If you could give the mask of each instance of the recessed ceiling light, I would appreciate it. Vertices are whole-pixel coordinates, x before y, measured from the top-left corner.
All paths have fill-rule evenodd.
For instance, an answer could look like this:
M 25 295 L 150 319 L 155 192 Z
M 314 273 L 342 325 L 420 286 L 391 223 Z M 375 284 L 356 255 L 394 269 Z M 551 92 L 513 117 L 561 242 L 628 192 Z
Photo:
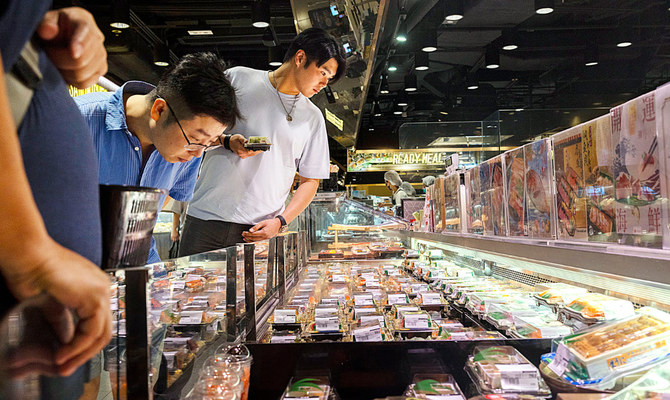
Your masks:
M 394 111 L 394 114 L 397 115 L 401 115 L 402 113 L 402 111 Z
M 393 65 L 391 65 L 388 67 L 388 71 L 393 72 L 397 71 L 397 66 Z
M 593 62 L 589 62 L 585 63 L 585 66 L 593 66 L 598 65 L 598 62 L 596 61 L 591 61 Z
M 518 108 L 514 110 L 517 112 L 519 112 L 525 110 L 522 108 Z
M 628 47 L 632 45 L 632 42 L 628 41 L 624 41 L 617 43 L 617 47 L 622 48 Z
M 120 22 L 112 22 L 114 23 L 110 23 L 110 26 L 114 28 L 121 29 L 126 29 L 130 27 L 130 25 L 126 23 Z
M 417 90 L 417 88 L 409 87 L 410 88 L 405 88 L 405 91 L 409 92 L 413 92 Z
M 472 85 L 467 86 L 467 89 L 471 90 L 475 90 L 478 89 L 478 85 L 474 84 Z
M 169 63 L 164 61 L 158 61 L 154 62 L 154 65 L 162 67 L 165 67 L 169 65 Z
M 208 29 L 203 29 L 201 30 L 188 30 L 187 32 L 188 34 L 193 36 L 206 35 L 213 35 L 213 31 Z
M 382 116 L 382 114 L 381 113 L 377 113 L 373 115 L 376 117 Z
M 419 66 L 415 68 L 415 70 L 420 71 L 424 71 L 429 69 L 429 67 L 427 66 Z
M 381 91 L 380 89 L 380 93 L 383 94 L 388 94 L 389 92 L 389 90 L 382 89 Z
M 591 104 L 594 106 L 601 106 L 602 104 L 602 102 L 595 102 Z
M 276 61 L 269 62 L 269 65 L 272 66 L 277 67 L 282 65 L 282 62 L 277 61 Z
M 485 68 L 490 69 L 495 69 L 499 68 L 499 64 L 489 64 L 485 66 L 487 67 Z
M 400 101 L 396 104 L 399 106 L 403 107 L 408 105 L 409 104 L 405 101 Z
M 505 50 L 509 51 L 514 50 L 518 48 L 518 46 L 513 44 L 509 44 L 511 45 L 506 45 L 501 48 L 504 50 Z
M 448 115 L 448 112 L 442 111 L 441 110 L 440 114 L 447 115 Z
M 422 48 L 423 53 L 424 52 L 435 52 L 437 49 L 437 47 L 433 46 L 426 46 Z
M 554 1 L 552 0 L 535 0 L 535 11 L 537 14 L 544 15 L 551 13 L 554 11 Z

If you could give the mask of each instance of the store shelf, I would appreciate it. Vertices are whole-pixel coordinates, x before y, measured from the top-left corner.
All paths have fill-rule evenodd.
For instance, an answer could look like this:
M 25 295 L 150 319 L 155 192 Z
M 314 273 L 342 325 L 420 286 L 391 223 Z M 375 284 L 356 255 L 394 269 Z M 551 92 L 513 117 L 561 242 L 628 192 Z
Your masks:
M 642 281 L 646 284 L 670 289 L 670 253 L 666 250 L 641 249 L 628 246 L 556 241 L 540 241 L 527 239 L 499 238 L 471 235 L 444 234 L 404 231 L 392 232 L 404 239 L 416 239 L 442 243 L 474 251 L 486 252 L 487 259 L 493 255 L 499 255 L 509 259 L 517 259 L 520 263 L 529 262 L 538 263 L 582 272 L 591 271 L 600 275 L 623 277 Z

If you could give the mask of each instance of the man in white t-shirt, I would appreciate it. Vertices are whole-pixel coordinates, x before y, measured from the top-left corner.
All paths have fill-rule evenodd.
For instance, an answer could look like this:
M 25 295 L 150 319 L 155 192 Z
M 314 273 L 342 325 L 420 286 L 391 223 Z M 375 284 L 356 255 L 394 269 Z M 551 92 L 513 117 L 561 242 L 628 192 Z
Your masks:
M 228 69 L 227 75 L 236 91 L 237 102 L 242 118 L 224 139 L 224 147 L 206 153 L 192 199 L 189 206 L 180 246 L 180 257 L 229 246 L 243 241 L 252 242 L 273 237 L 304 210 L 313 199 L 321 179 L 329 178 L 329 152 L 325 121 L 322 113 L 309 99 L 328 84 L 336 81 L 345 74 L 346 63 L 342 46 L 331 36 L 321 29 L 310 28 L 299 34 L 291 44 L 280 67 L 273 72 L 240 67 Z M 272 144 L 270 150 L 265 152 L 248 151 L 244 146 L 250 136 L 264 136 Z M 289 203 L 284 207 L 296 171 L 300 177 L 300 184 Z

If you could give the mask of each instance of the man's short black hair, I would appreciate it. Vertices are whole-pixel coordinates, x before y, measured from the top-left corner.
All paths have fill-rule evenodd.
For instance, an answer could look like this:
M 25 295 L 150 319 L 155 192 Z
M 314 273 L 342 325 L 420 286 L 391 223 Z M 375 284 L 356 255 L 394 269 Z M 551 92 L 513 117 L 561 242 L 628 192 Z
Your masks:
M 175 66 L 164 73 L 154 92 L 155 97 L 164 97 L 179 115 L 186 119 L 196 115 L 207 115 L 226 125 L 228 129 L 232 128 L 237 120 L 241 118 L 236 99 L 235 91 L 225 73 L 228 66 L 224 61 L 211 52 L 201 52 L 185 55 Z
M 291 43 L 283 61 L 286 62 L 292 59 L 298 50 L 303 50 L 307 58 L 306 69 L 314 61 L 318 68 L 332 58 L 336 60 L 338 67 L 329 84 L 337 82 L 345 73 L 346 69 L 346 61 L 344 49 L 332 36 L 322 29 L 316 28 L 308 28 L 299 34 Z

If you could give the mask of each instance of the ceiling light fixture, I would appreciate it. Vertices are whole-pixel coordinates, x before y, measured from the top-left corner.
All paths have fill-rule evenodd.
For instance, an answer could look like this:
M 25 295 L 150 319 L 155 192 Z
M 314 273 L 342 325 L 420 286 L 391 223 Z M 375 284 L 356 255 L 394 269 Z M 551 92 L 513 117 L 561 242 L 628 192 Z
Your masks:
M 445 19 L 448 21 L 457 21 L 461 20 L 464 16 L 464 5 L 463 0 L 445 0 Z
M 416 52 L 415 55 L 415 70 L 420 71 L 424 71 L 429 69 L 429 57 L 428 53 L 422 52 Z
M 598 58 L 598 49 L 597 45 L 593 44 L 589 44 L 591 45 L 588 45 L 584 54 L 584 60 L 585 66 L 593 66 L 597 65 L 599 61 Z
M 496 48 L 491 45 L 486 47 L 485 54 L 485 65 L 487 69 L 496 69 L 500 67 L 500 57 L 499 53 Z
M 409 73 L 404 77 L 405 86 L 404 90 L 407 92 L 412 92 L 417 91 L 418 87 L 417 80 L 417 76 L 413 73 Z
M 473 73 L 468 73 L 466 76 L 466 83 L 467 89 L 471 90 L 475 90 L 479 88 L 478 81 L 478 77 L 477 79 L 476 73 L 472 72 Z
M 554 10 L 554 1 L 552 0 L 534 0 L 535 7 L 535 11 L 537 14 L 544 15 L 552 13 Z
M 159 42 L 154 45 L 153 56 L 153 62 L 155 66 L 165 67 L 169 65 L 169 49 L 166 43 Z
M 389 87 L 388 80 L 386 76 L 387 75 L 381 75 L 381 79 L 380 92 L 382 94 L 388 94 L 389 92 Z
M 277 67 L 282 65 L 283 56 L 281 48 L 281 46 L 274 46 L 268 48 L 268 60 L 270 66 Z
M 396 66 L 392 64 L 391 63 L 388 67 L 388 71 L 393 72 L 397 71 L 397 66 Z
M 428 53 L 433 52 L 437 50 L 437 34 L 436 30 L 429 30 L 423 33 L 420 38 L 420 44 L 422 52 Z
M 518 35 L 514 29 L 503 29 L 502 34 L 502 49 L 508 51 L 514 50 L 518 48 Z
M 114 0 L 111 4 L 111 12 L 112 18 L 110 24 L 111 27 L 118 29 L 126 29 L 130 27 L 130 8 L 128 0 Z
M 252 3 L 252 25 L 257 28 L 267 28 L 270 24 L 270 10 L 269 3 L 264 0 L 254 0 Z
M 401 15 L 401 20 L 396 34 L 395 39 L 398 42 L 403 43 L 407 41 L 407 31 L 406 16 L 402 14 Z
M 397 100 L 397 105 L 403 107 L 408 105 L 408 97 L 406 93 L 407 92 L 401 91 L 398 93 Z

